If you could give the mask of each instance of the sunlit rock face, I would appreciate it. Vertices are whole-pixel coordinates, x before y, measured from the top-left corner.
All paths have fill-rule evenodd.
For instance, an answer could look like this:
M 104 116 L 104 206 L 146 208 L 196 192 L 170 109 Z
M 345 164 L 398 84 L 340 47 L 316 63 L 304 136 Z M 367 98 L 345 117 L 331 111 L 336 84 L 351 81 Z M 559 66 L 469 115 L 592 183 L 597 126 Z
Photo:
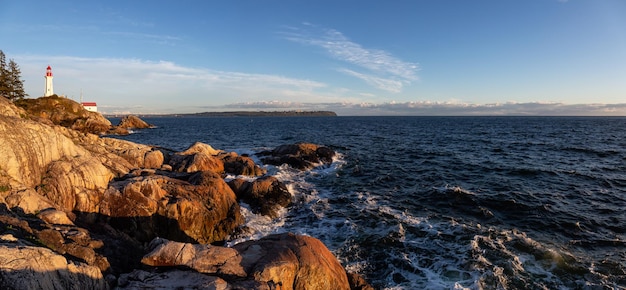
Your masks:
M 153 128 L 154 126 L 149 124 L 138 117 L 133 115 L 129 115 L 122 118 L 117 126 L 118 128 L 129 129 L 140 129 Z
M 257 241 L 244 242 L 231 248 L 203 245 L 195 245 L 156 239 L 150 245 L 154 249 L 141 260 L 146 265 L 163 267 L 182 266 L 201 273 L 213 274 L 223 277 L 234 277 L 229 281 L 231 288 L 240 289 L 350 289 L 347 274 L 337 260 L 321 241 L 311 237 L 286 233 L 268 236 Z
M 138 176 L 112 182 L 110 186 L 106 191 L 100 205 L 99 212 L 110 224 L 143 242 L 148 242 L 156 236 L 160 236 L 179 241 L 209 243 L 223 240 L 244 222 L 234 193 L 217 173 L 208 171 L 193 173 L 186 181 L 161 175 Z

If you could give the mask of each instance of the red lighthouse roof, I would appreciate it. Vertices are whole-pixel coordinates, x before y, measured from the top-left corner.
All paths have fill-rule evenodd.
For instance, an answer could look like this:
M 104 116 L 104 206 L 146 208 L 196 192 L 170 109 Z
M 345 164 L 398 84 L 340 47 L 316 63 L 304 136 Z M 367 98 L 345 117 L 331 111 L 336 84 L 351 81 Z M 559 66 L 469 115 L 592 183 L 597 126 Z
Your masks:
M 51 67 L 52 66 L 48 65 L 46 73 L 46 76 L 53 76 L 52 74 Z

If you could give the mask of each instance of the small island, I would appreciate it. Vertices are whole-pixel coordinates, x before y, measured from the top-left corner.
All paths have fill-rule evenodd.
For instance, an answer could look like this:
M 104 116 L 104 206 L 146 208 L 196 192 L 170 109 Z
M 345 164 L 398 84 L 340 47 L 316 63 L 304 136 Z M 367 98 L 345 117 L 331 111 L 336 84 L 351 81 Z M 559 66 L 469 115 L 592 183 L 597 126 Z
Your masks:
M 334 112 L 330 111 L 296 111 L 238 111 L 216 112 L 204 112 L 184 115 L 191 116 L 216 117 L 320 117 L 329 116 L 334 117 L 338 115 Z

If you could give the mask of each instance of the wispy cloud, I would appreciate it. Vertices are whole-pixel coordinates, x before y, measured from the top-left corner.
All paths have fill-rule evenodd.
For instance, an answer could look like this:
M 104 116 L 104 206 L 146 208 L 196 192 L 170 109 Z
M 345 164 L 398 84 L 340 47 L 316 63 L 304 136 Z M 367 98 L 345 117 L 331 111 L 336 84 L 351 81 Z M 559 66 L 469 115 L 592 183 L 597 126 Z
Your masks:
M 77 99 L 83 91 L 86 101 L 96 101 L 105 113 L 187 113 L 205 111 L 250 110 L 330 110 L 342 115 L 427 115 L 550 115 L 554 116 L 575 115 L 601 115 L 626 116 L 626 104 L 571 104 L 544 102 L 476 104 L 457 101 L 451 102 L 418 101 L 406 102 L 371 103 L 362 100 L 373 99 L 371 95 L 360 96 L 353 91 L 330 87 L 325 83 L 304 79 L 291 78 L 279 75 L 212 70 L 206 68 L 188 67 L 167 61 L 149 61 L 138 59 L 112 58 L 87 58 L 60 56 L 22 55 L 12 55 L 21 68 L 26 91 L 32 98 L 43 94 L 45 66 L 51 65 L 54 73 L 55 92 Z M 375 82 L 391 91 L 399 89 L 402 85 L 386 79 L 372 79 L 358 72 L 345 69 L 342 73 L 350 74 L 369 82 Z
M 407 62 L 402 60 L 383 50 L 365 48 L 359 44 L 352 41 L 338 31 L 333 29 L 324 29 L 308 23 L 304 23 L 303 27 L 291 27 L 282 33 L 285 39 L 306 45 L 314 46 L 322 48 L 332 57 L 336 59 L 353 65 L 368 72 L 356 72 L 355 70 L 342 68 L 340 71 L 352 76 L 357 77 L 380 89 L 392 92 L 400 92 L 403 86 L 419 79 L 417 75 L 418 67 L 417 63 Z M 392 82 L 395 85 L 389 86 Z
M 46 66 L 51 65 L 54 73 L 55 93 L 77 98 L 82 90 L 87 98 L 107 106 L 118 108 L 126 107 L 135 109 L 139 106 L 143 107 L 142 112 L 158 112 L 165 107 L 165 111 L 181 110 L 184 106 L 193 107 L 207 105 L 221 106 L 236 100 L 253 102 L 266 100 L 291 101 L 310 99 L 330 100 L 334 97 L 328 93 L 326 84 L 312 80 L 291 78 L 278 75 L 212 70 L 204 68 L 185 67 L 169 61 L 149 61 L 138 59 L 110 58 L 87 58 L 59 56 L 18 55 L 14 57 L 20 65 L 27 93 L 32 97 L 38 97 L 43 93 L 42 81 Z
M 378 104 L 369 103 L 351 104 L 345 104 L 335 110 L 347 115 L 385 115 L 422 116 L 622 116 L 626 115 L 626 103 L 616 104 L 567 104 L 555 102 L 535 102 L 519 103 L 513 102 L 485 104 L 480 104 L 449 102 L 417 101 L 419 102 L 403 102 L 399 103 L 393 102 Z
M 132 32 L 114 31 L 101 33 L 106 36 L 114 36 L 121 37 L 126 39 L 135 41 L 139 40 L 162 45 L 173 45 L 177 42 L 181 40 L 180 38 L 175 36 L 154 34 L 142 33 Z
M 372 86 L 391 92 L 398 93 L 402 91 L 403 85 L 402 81 L 391 79 L 378 77 L 371 75 L 361 73 L 347 69 L 344 68 L 337 70 L 348 75 L 350 75 L 361 79 Z

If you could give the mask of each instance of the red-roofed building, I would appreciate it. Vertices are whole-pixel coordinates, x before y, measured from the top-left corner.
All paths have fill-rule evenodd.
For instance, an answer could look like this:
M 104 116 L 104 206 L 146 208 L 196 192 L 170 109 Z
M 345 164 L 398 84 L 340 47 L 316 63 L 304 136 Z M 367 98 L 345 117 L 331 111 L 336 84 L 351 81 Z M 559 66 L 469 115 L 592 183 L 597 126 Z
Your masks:
M 96 102 L 82 102 L 83 107 L 88 111 L 97 112 L 97 106 Z

